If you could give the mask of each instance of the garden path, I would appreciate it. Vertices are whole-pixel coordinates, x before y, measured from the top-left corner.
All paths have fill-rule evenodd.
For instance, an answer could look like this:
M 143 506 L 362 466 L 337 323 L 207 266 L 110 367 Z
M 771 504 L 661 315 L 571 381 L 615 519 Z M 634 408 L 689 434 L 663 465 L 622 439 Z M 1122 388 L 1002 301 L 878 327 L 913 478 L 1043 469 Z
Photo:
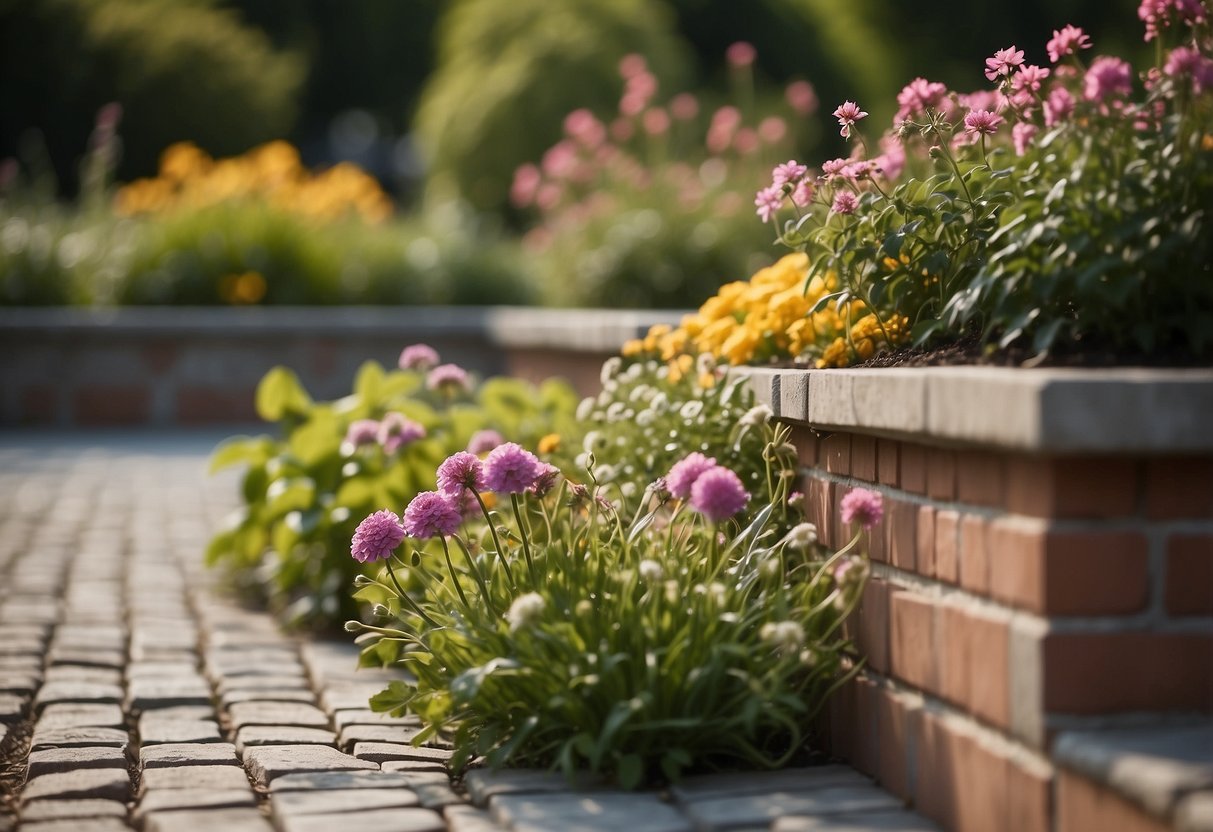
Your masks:
M 327 831 L 348 820 L 361 832 L 396 830 L 470 832 L 513 830 L 668 832 L 735 829 L 816 830 L 923 830 L 935 828 L 846 766 L 696 777 L 665 793 L 624 793 L 587 783 L 574 790 L 551 773 L 475 771 L 453 786 L 444 768 L 448 751 L 407 744 L 415 730 L 408 720 L 385 718 L 366 709 L 366 699 L 383 685 L 384 671 L 355 670 L 355 645 L 285 636 L 266 614 L 243 609 L 221 594 L 200 560 L 207 540 L 235 502 L 235 475 L 205 476 L 205 458 L 220 436 L 212 433 L 42 433 L 0 432 L 0 832 L 113 832 L 141 828 L 150 832 Z

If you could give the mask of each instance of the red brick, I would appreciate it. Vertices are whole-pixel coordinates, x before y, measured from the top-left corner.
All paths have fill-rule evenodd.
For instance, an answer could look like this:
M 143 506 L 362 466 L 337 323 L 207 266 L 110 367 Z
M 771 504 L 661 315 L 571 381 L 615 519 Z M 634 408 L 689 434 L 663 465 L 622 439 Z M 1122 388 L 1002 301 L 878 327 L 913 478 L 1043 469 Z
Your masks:
M 940 612 L 939 638 L 940 648 L 940 694 L 972 714 L 998 727 L 1008 728 L 1010 724 L 1009 689 L 1009 638 L 1007 621 L 954 606 L 942 606 Z
M 157 376 L 163 376 L 169 374 L 173 369 L 179 359 L 180 347 L 176 342 L 165 340 L 156 340 L 141 348 L 142 359 L 152 375 Z
M 816 525 L 820 542 L 827 547 L 836 547 L 836 539 L 833 533 L 835 525 L 833 521 L 834 512 L 833 491 L 833 483 L 816 477 L 808 477 L 805 483 L 806 505 L 806 513 L 808 521 Z
M 850 458 L 851 476 L 857 479 L 873 483 L 877 482 L 877 441 L 875 437 L 862 435 L 852 435 L 851 442 Z
M 952 500 L 956 498 L 957 478 L 956 451 L 936 448 L 929 448 L 927 452 L 926 464 L 927 484 L 927 493 L 932 499 L 943 500 Z
M 1165 605 L 1168 613 L 1175 615 L 1213 615 L 1213 535 L 1175 535 L 1168 539 L 1165 578 Z
M 936 715 L 923 712 L 916 753 L 916 809 L 945 828 L 986 832 L 1044 832 L 1050 828 L 1050 779 L 1044 774 L 1028 770 L 1001 753 L 982 744 L 972 734 L 962 730 Z
M 852 435 L 844 433 L 834 433 L 823 438 L 821 450 L 821 457 L 824 461 L 826 470 L 830 473 L 849 476 L 851 463 L 851 445 Z
M 960 513 L 954 510 L 941 510 L 936 511 L 935 520 L 935 555 L 934 560 L 935 576 L 940 580 L 955 584 L 959 579 L 959 545 Z
M 1172 829 L 1171 825 L 1153 817 L 1121 797 L 1085 778 L 1071 772 L 1062 770 L 1058 772 L 1057 787 L 1057 813 L 1056 832 L 1090 832 L 1094 830 L 1115 830 L 1119 832 L 1168 832 Z
M 20 421 L 24 424 L 32 424 L 45 425 L 55 424 L 58 420 L 59 400 L 60 396 L 58 388 L 52 385 L 31 385 L 23 389 L 21 395 L 21 402 Z
M 324 378 L 332 375 L 337 370 L 337 356 L 338 346 L 337 342 L 331 339 L 317 339 L 310 347 L 310 363 L 312 371 L 317 378 Z
M 871 680 L 861 676 L 857 676 L 841 688 L 835 698 L 842 700 L 832 704 L 831 744 L 835 752 L 861 772 L 873 777 L 877 774 L 880 754 L 878 736 L 878 688 Z
M 909 705 L 905 697 L 899 696 L 886 689 L 877 690 L 877 706 L 879 750 L 877 779 L 885 789 L 907 802 L 913 797 L 911 772 L 913 765 L 911 756 L 917 743 L 917 736 L 921 722 L 921 706 Z
M 1004 465 L 1004 457 L 993 453 L 974 451 L 965 451 L 957 453 L 956 464 L 957 499 L 963 503 L 991 507 L 1000 507 L 1004 504 L 1006 475 Z
M 254 389 L 236 390 L 225 388 L 185 387 L 178 391 L 176 397 L 176 416 L 178 423 L 185 425 L 227 422 L 248 422 L 257 420 Z
M 927 504 L 918 507 L 916 546 L 916 554 L 915 571 L 924 576 L 935 577 L 935 509 Z
M 145 387 L 137 385 L 93 386 L 82 386 L 72 395 L 72 413 L 75 423 L 83 425 L 130 425 L 147 423 L 150 419 L 150 391 Z
M 885 581 L 872 577 L 865 588 L 863 598 L 855 612 L 853 630 L 856 634 L 856 648 L 862 656 L 866 657 L 866 666 L 881 674 L 888 674 L 889 642 L 889 586 Z
M 990 594 L 997 599 L 1035 612 L 1058 615 L 1126 614 L 1142 610 L 1147 603 L 1149 587 L 1147 541 L 1140 532 L 1118 531 L 1062 532 L 1031 528 L 1005 522 L 995 522 L 989 530 Z
M 961 519 L 959 548 L 958 552 L 959 582 L 964 588 L 977 593 L 987 593 L 989 586 L 989 566 L 988 525 L 985 519 L 976 515 L 964 515 Z
M 1203 633 L 1152 633 L 1148 632 L 1094 633 L 1054 633 L 1044 636 L 1042 648 L 1043 700 L 1045 709 L 1051 713 L 1080 714 L 1102 714 L 1130 711 L 1161 711 L 1170 709 L 1213 710 L 1213 636 Z
M 1131 516 L 1136 512 L 1138 495 L 1138 466 L 1135 460 L 1120 458 L 1080 457 L 1046 457 L 1014 456 L 1006 459 L 1006 506 L 1011 511 L 1036 517 L 1103 518 Z
M 927 450 L 922 446 L 909 443 L 902 443 L 900 447 L 900 454 L 899 475 L 901 488 L 912 493 L 927 494 Z
M 877 458 L 878 480 L 881 484 L 895 487 L 899 486 L 899 443 L 894 440 L 879 439 L 877 443 Z
M 819 434 L 805 426 L 793 426 L 790 440 L 796 447 L 798 451 L 798 461 L 801 466 L 810 468 L 818 465 L 818 451 L 820 443 Z
M 1153 520 L 1192 519 L 1213 519 L 1213 457 L 1176 457 L 1151 460 L 1146 467 L 1146 515 Z
M 935 645 L 936 619 L 937 605 L 926 597 L 907 591 L 891 591 L 889 603 L 889 663 L 892 674 L 913 686 L 923 690 L 934 691 L 938 689 L 937 659 Z
M 913 572 L 916 567 L 916 557 L 918 505 L 898 500 L 885 500 L 885 514 L 883 522 L 887 527 L 888 552 L 889 562 L 896 567 Z

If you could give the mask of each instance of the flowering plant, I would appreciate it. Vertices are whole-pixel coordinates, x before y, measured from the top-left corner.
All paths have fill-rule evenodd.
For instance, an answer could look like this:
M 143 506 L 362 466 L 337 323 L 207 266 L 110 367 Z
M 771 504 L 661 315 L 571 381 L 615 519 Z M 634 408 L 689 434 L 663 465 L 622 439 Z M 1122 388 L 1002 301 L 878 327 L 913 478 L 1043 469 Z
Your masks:
M 624 86 L 617 111 L 603 118 L 584 108 L 569 113 L 564 122 L 564 137 L 545 152 L 539 164 L 525 163 L 516 170 L 510 195 L 515 207 L 534 215 L 538 221 L 524 237 L 524 246 L 536 258 L 550 291 L 546 295 L 556 304 L 640 307 L 683 307 L 717 286 L 721 276 L 750 270 L 758 264 L 754 252 L 765 246 L 764 232 L 747 219 L 745 192 L 757 174 L 797 145 L 795 132 L 817 105 L 813 89 L 805 80 L 790 84 L 783 100 L 753 104 L 752 65 L 756 57 L 750 44 L 737 43 L 728 52 L 732 78 L 741 89 L 734 102 L 713 106 L 693 93 L 682 92 L 662 100 L 657 79 L 640 55 L 628 55 L 619 66 Z M 578 279 L 567 279 L 572 267 Z
M 831 287 L 811 308 L 868 309 L 882 346 L 978 331 L 988 347 L 1022 345 L 1042 357 L 1062 342 L 1142 354 L 1156 349 L 1207 354 L 1213 346 L 1213 238 L 1208 221 L 1213 198 L 1213 44 L 1208 7 L 1197 0 L 1144 0 L 1138 12 L 1156 49 L 1156 64 L 1138 77 L 1124 60 L 1106 55 L 1085 60 L 1093 43 L 1074 25 L 1055 31 L 1038 65 L 1012 45 L 987 59 L 984 74 L 996 87 L 965 95 L 918 77 L 901 91 L 894 126 L 874 143 L 859 130 L 866 113 L 851 101 L 834 110 L 842 134 L 856 145 L 851 157 L 824 162 L 817 171 L 793 161 L 778 166 L 755 202 L 763 221 L 778 221 L 781 241 L 810 255 L 809 281 L 821 276 Z M 848 329 L 848 351 L 854 359 L 864 353 Z M 809 357 L 821 358 L 819 342 L 806 346 Z
M 771 520 L 787 501 L 766 502 L 742 520 L 750 495 L 735 472 L 700 454 L 689 454 L 645 490 L 646 498 L 633 515 L 622 515 L 604 495 L 590 466 L 585 484 L 562 479 L 521 447 L 500 447 L 484 461 L 456 454 L 437 471 L 439 491 L 422 493 L 405 509 L 403 521 L 387 510 L 366 518 L 353 539 L 353 553 L 369 553 L 384 565 L 377 578 L 362 578 L 358 596 L 376 603 L 376 623 L 349 622 L 346 629 L 362 633 L 365 662 L 402 667 L 409 675 L 370 700 L 376 710 L 417 714 L 425 725 L 415 744 L 442 734 L 453 743 L 456 769 L 482 755 L 490 765 L 521 764 L 611 775 L 626 787 L 715 765 L 777 766 L 802 751 L 810 720 L 847 674 L 841 624 L 860 596 L 867 571 L 866 559 L 853 555 L 861 534 L 836 554 L 820 550 L 813 525 L 803 522 L 784 535 L 775 531 Z M 859 529 L 879 521 L 880 501 L 869 499 L 850 511 Z M 484 498 L 489 491 L 510 502 L 510 512 L 489 511 Z M 781 444 L 788 428 L 763 425 L 768 442 Z M 773 469 L 791 464 L 779 454 L 765 455 Z
M 549 380 L 538 389 L 518 380 L 497 378 L 478 384 L 458 365 L 441 363 L 437 352 L 423 344 L 404 349 L 397 368 L 386 372 L 377 362 L 368 362 L 359 370 L 352 394 L 333 402 L 313 402 L 290 370 L 276 367 L 263 379 L 256 394 L 261 418 L 278 423 L 283 436 L 237 437 L 222 444 L 212 456 L 212 472 L 237 463 L 248 465 L 242 483 L 243 505 L 208 547 L 208 562 L 227 564 L 237 584 L 263 597 L 290 622 L 316 627 L 333 626 L 359 610 L 342 589 L 359 573 L 358 564 L 345 555 L 347 543 L 359 519 L 375 506 L 405 502 L 422 490 L 436 463 L 457 450 L 484 453 L 509 438 L 535 443 L 547 435 L 545 457 L 567 467 L 552 431 L 569 429 L 576 398 L 565 384 Z

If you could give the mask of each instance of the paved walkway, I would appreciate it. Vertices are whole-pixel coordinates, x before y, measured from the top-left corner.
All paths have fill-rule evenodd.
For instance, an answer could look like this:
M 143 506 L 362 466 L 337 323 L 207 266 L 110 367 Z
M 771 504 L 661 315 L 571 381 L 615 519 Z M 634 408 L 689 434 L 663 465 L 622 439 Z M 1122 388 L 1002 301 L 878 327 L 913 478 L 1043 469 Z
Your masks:
M 700 776 L 664 793 L 625 793 L 587 785 L 575 791 L 551 773 L 475 771 L 453 786 L 444 768 L 446 749 L 408 745 L 416 729 L 407 719 L 387 719 L 366 709 L 366 698 L 383 686 L 383 673 L 355 669 L 356 648 L 349 642 L 304 641 L 282 634 L 265 614 L 241 609 L 217 593 L 199 557 L 214 529 L 234 504 L 235 476 L 205 477 L 205 458 L 219 434 L 0 434 L 0 832 L 115 832 L 137 828 L 153 832 L 312 832 L 352 823 L 358 832 L 487 832 L 491 830 L 675 832 L 694 830 L 924 830 L 934 828 L 855 772 L 839 765 L 759 774 Z

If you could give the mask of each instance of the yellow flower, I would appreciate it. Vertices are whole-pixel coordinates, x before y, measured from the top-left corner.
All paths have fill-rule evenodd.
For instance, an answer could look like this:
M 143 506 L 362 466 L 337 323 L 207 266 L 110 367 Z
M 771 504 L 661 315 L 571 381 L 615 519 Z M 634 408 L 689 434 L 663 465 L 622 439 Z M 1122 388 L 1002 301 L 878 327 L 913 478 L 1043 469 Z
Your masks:
M 543 436 L 539 441 L 537 447 L 539 453 L 545 455 L 553 453 L 559 449 L 561 442 L 561 435 L 554 433 Z

